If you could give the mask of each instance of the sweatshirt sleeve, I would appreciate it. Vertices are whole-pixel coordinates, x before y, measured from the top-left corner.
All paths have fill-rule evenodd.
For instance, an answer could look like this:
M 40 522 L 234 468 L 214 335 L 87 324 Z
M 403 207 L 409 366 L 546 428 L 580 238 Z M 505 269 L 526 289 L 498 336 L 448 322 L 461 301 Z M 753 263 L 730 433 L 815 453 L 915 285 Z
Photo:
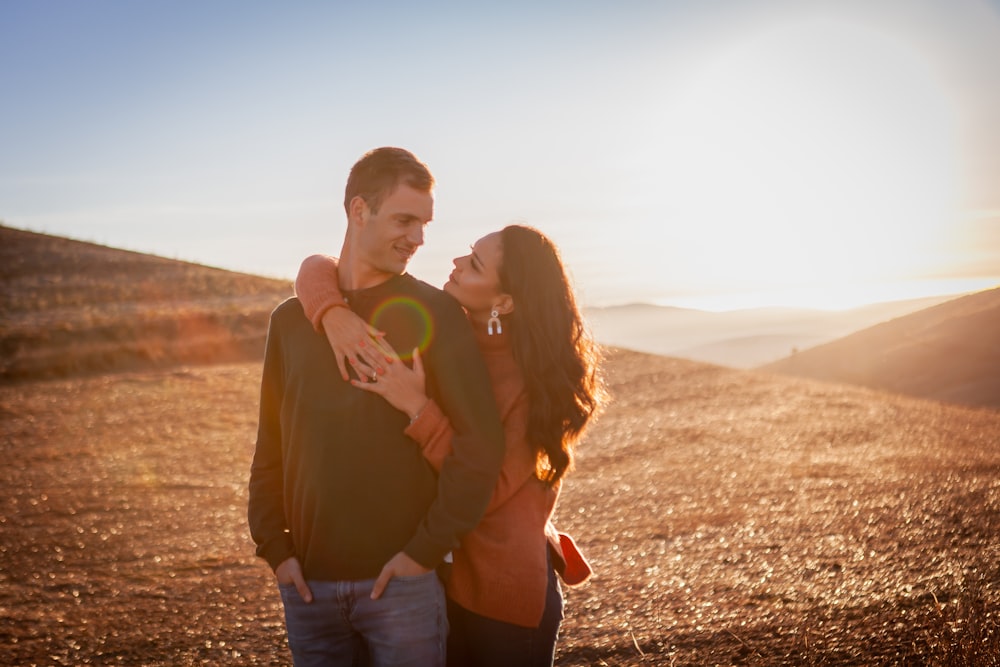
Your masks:
M 526 396 L 521 393 L 502 417 L 505 442 L 505 449 L 503 461 L 495 487 L 485 513 L 489 513 L 503 504 L 529 481 L 536 476 L 537 463 L 534 450 L 527 441 L 526 430 L 528 407 Z M 433 400 L 426 405 L 417 418 L 406 428 L 405 433 L 420 445 L 423 456 L 436 470 L 440 470 L 445 460 L 452 450 L 452 443 L 455 433 L 447 417 Z
M 318 254 L 307 257 L 300 266 L 295 283 L 295 291 L 306 315 L 317 332 L 322 332 L 322 318 L 328 309 L 344 303 L 343 295 L 339 288 L 338 260 L 331 256 Z
M 287 526 L 283 505 L 284 477 L 281 440 L 280 411 L 283 392 L 283 369 L 279 328 L 272 313 L 267 338 L 261 387 L 258 432 L 249 480 L 248 520 L 252 538 L 256 545 L 256 554 L 266 560 L 272 569 L 296 553 Z
M 404 552 L 426 568 L 436 567 L 447 552 L 459 547 L 459 540 L 479 522 L 492 496 L 504 455 L 503 432 L 486 367 L 464 313 L 455 301 L 450 301 L 448 306 L 437 309 L 434 342 L 428 351 L 427 366 L 431 395 L 448 417 L 455 432 L 451 442 L 451 454 L 443 459 L 438 480 L 438 492 L 414 535 L 404 548 Z
M 416 418 L 405 430 L 405 434 L 420 445 L 422 454 L 435 470 L 440 472 L 444 460 L 451 452 L 452 439 L 455 434 L 447 417 L 432 398 L 427 403 Z

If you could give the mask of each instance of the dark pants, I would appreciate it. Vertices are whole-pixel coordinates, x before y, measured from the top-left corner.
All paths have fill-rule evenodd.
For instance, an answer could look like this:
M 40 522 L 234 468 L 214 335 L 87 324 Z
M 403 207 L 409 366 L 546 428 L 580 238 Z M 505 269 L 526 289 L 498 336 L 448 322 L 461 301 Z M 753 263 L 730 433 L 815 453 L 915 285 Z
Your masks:
M 447 605 L 450 630 L 447 648 L 447 667 L 549 667 L 553 665 L 556 640 L 563 615 L 563 600 L 555 572 L 550 568 L 545 610 L 539 628 L 527 628 L 491 619 L 469 611 L 449 599 Z

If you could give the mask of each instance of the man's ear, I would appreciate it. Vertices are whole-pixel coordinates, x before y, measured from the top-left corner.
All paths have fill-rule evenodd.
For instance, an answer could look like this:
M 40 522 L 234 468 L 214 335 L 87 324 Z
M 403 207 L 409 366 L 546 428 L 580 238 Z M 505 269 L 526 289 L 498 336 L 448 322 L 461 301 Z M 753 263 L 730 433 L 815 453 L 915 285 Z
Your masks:
M 370 211 L 367 203 L 361 195 L 356 195 L 350 201 L 348 209 L 348 220 L 349 224 L 363 226 L 367 221 Z
M 501 315 L 507 315 L 514 311 L 514 302 L 512 296 L 503 292 L 493 301 L 493 308 Z

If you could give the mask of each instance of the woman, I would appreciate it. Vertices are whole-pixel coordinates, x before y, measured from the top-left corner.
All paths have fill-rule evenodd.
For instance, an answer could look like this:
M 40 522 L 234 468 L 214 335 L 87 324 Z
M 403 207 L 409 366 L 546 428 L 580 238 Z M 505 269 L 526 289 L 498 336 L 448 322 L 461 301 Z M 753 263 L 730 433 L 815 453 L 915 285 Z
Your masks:
M 460 542 L 446 584 L 450 630 L 447 653 L 449 665 L 551 665 L 562 612 L 562 597 L 553 569 L 559 570 L 567 584 L 581 583 L 591 571 L 569 537 L 557 534 L 550 521 L 564 475 L 572 467 L 572 448 L 603 399 L 596 346 L 587 335 L 557 249 L 535 229 L 514 225 L 479 239 L 469 255 L 454 260 L 455 268 L 443 289 L 465 308 L 488 368 L 506 436 L 506 458 L 491 502 L 480 524 Z M 449 453 L 453 429 L 439 407 L 426 394 L 419 350 L 414 350 L 412 370 L 378 336 L 378 332 L 355 316 L 345 305 L 337 287 L 336 262 L 330 257 L 314 256 L 304 261 L 296 282 L 296 292 L 314 326 L 325 329 L 346 380 L 345 358 L 356 371 L 355 387 L 377 393 L 412 418 L 406 433 L 420 445 L 424 457 L 437 469 Z

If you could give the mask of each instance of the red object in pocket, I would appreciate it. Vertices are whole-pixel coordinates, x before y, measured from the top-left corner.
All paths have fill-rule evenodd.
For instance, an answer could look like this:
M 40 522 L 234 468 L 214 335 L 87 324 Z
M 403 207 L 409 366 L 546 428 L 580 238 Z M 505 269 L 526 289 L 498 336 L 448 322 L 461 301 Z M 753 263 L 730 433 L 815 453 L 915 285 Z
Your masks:
M 564 582 L 568 585 L 576 585 L 585 582 L 591 575 L 593 571 L 590 565 L 570 536 L 564 533 L 558 533 L 559 540 L 565 563 L 565 568 L 561 575 Z

